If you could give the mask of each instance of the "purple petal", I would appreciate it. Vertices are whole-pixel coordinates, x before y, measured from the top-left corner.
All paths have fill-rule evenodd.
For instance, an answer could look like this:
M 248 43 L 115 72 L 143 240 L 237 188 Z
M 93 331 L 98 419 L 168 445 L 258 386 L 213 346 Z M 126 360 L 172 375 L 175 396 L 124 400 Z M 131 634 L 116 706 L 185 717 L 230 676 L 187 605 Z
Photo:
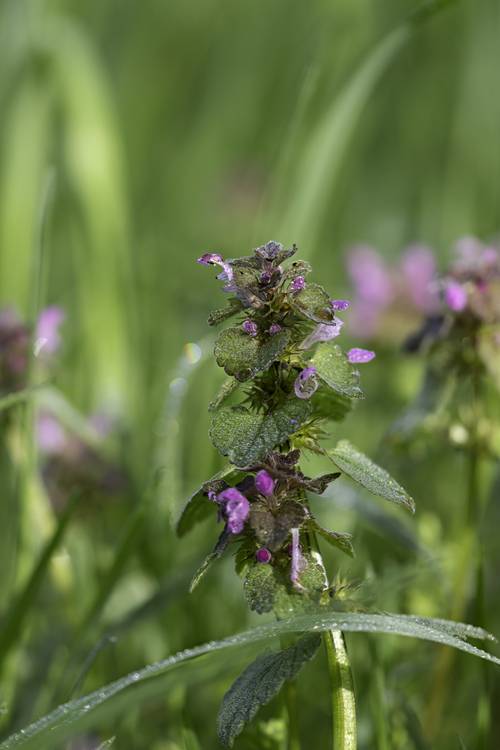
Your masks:
M 375 358 L 376 354 L 372 351 L 360 348 L 351 348 L 347 353 L 347 357 L 349 362 L 354 364 L 365 363 L 370 361 Z
M 57 419 L 50 414 L 43 412 L 38 416 L 36 428 L 37 443 L 41 452 L 48 455 L 61 454 L 64 450 L 67 440 L 65 430 Z
M 223 290 L 226 291 L 236 291 L 232 287 L 231 283 L 233 280 L 233 270 L 231 264 L 224 261 L 223 257 L 217 253 L 206 253 L 196 260 L 197 262 L 203 265 L 218 265 L 223 269 L 221 273 L 218 274 L 217 279 L 227 282 L 227 283 Z
M 297 398 L 305 400 L 310 399 L 317 389 L 319 384 L 316 375 L 316 367 L 307 367 L 300 372 L 294 383 L 294 391 Z
M 305 287 L 306 284 L 305 279 L 303 276 L 297 276 L 292 282 L 290 287 L 292 292 L 296 293 L 302 291 Z
M 344 324 L 342 320 L 336 317 L 334 324 L 318 324 L 313 330 L 303 341 L 300 346 L 301 349 L 308 349 L 315 344 L 319 342 L 329 341 L 339 335 Z
M 294 527 L 291 531 L 292 538 L 291 551 L 291 574 L 290 576 L 293 586 L 300 591 L 304 591 L 304 587 L 299 583 L 299 577 L 305 566 L 305 561 L 301 553 L 299 537 L 299 529 Z
M 455 312 L 460 312 L 467 306 L 467 293 L 464 287 L 458 282 L 452 280 L 447 283 L 444 294 L 445 303 L 449 308 Z
M 271 561 L 272 555 L 270 551 L 267 548 L 263 547 L 256 550 L 256 560 L 260 563 L 267 564 Z
M 215 253 L 204 253 L 201 257 L 197 259 L 197 263 L 201 264 L 206 266 L 215 264 L 222 265 L 223 261 L 223 257 L 219 254 Z
M 255 484 L 257 491 L 261 494 L 265 496 L 270 496 L 274 493 L 275 482 L 269 473 L 265 470 L 261 470 L 256 474 L 255 479 Z
M 229 488 L 218 494 L 218 501 L 224 504 L 224 513 L 227 520 L 228 531 L 233 534 L 238 534 L 242 531 L 250 510 L 250 505 L 248 500 L 240 491 L 235 488 Z
M 432 283 L 436 274 L 436 264 L 432 251 L 426 246 L 415 245 L 408 248 L 403 256 L 401 264 L 401 270 L 405 283 L 406 288 L 411 296 L 413 302 L 417 308 L 423 311 L 431 311 L 435 308 L 438 301 L 432 287 Z
M 275 335 L 280 332 L 281 332 L 282 328 L 282 326 L 276 323 L 274 323 L 270 326 L 269 330 L 269 334 L 271 335 Z
M 274 241 L 269 241 L 264 245 L 256 248 L 255 253 L 263 258 L 267 260 L 271 260 L 275 258 L 278 253 L 283 250 L 283 246 L 281 243 Z
M 334 311 L 344 311 L 348 309 L 350 305 L 350 301 L 343 299 L 332 299 L 330 302 L 331 306 Z
M 394 294 L 393 283 L 389 272 L 382 258 L 373 248 L 366 246 L 357 246 L 350 251 L 347 262 L 349 274 L 355 287 L 357 296 L 360 301 L 366 301 L 380 309 L 385 307 L 392 301 Z
M 35 335 L 36 341 L 36 350 L 45 354 L 54 354 L 60 346 L 61 340 L 59 329 L 65 318 L 65 314 L 61 307 L 55 306 L 50 306 L 41 311 L 37 322 Z
M 247 318 L 242 324 L 242 328 L 245 333 L 252 337 L 257 336 L 258 330 L 257 324 L 253 321 Z

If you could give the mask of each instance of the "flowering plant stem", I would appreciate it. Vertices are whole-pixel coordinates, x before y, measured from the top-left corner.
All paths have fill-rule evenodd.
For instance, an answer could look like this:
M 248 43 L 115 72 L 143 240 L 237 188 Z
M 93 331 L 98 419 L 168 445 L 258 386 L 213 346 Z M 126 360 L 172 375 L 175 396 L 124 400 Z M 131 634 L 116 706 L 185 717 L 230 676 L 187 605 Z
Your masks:
M 325 632 L 323 636 L 326 650 L 331 683 L 333 750 L 357 750 L 357 732 L 355 699 L 353 678 L 343 632 L 335 630 Z

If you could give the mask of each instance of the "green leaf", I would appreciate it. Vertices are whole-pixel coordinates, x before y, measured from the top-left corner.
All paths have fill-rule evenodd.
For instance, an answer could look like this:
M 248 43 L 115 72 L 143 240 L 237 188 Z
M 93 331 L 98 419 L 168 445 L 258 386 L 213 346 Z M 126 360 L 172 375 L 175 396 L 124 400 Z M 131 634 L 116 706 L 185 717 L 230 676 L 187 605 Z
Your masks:
M 352 558 L 354 557 L 354 549 L 352 543 L 352 535 L 348 533 L 336 532 L 328 530 L 323 527 L 314 519 L 310 519 L 308 524 L 312 530 L 318 534 L 330 544 L 346 554 Z
M 303 316 L 318 323 L 333 323 L 335 317 L 333 309 L 330 303 L 330 297 L 326 291 L 321 285 L 314 283 L 307 283 L 302 291 L 290 294 L 289 300 L 290 304 L 294 310 Z
M 216 326 L 225 320 L 242 311 L 243 307 L 242 303 L 236 298 L 231 298 L 228 304 L 225 308 L 220 308 L 213 311 L 209 314 L 208 321 L 209 326 Z
M 257 373 L 267 370 L 274 361 L 278 359 L 288 345 L 290 337 L 290 330 L 284 329 L 275 335 L 263 340 L 258 336 L 250 336 L 237 326 L 222 331 L 218 337 L 215 345 L 214 354 L 218 365 L 224 368 L 225 372 L 242 382 L 254 377 Z
M 209 553 L 194 576 L 189 587 L 189 591 L 191 594 L 202 578 L 214 562 L 222 556 L 228 545 L 230 540 L 230 534 L 225 528 L 220 535 L 215 547 L 212 552 Z
M 214 445 L 222 455 L 228 456 L 229 460 L 237 466 L 249 466 L 259 461 L 270 451 L 283 443 L 289 436 L 293 434 L 310 415 L 312 408 L 310 402 L 297 399 L 290 399 L 274 411 L 267 415 L 253 413 L 244 407 L 224 407 L 214 414 L 210 429 L 210 437 Z
M 262 655 L 249 665 L 233 684 L 224 697 L 218 714 L 218 738 L 225 747 L 231 747 L 235 739 L 241 732 L 246 724 L 253 719 L 261 706 L 265 705 L 279 692 L 285 681 L 295 678 L 303 665 L 314 657 L 321 643 L 321 638 L 316 635 L 309 635 L 302 638 L 295 644 L 281 651 Z
M 351 398 L 364 398 L 363 393 L 359 385 L 359 372 L 348 362 L 347 358 L 339 346 L 331 342 L 324 342 L 319 344 L 315 353 L 309 364 L 316 368 L 318 376 L 322 382 L 339 394 Z
M 326 452 L 333 462 L 342 472 L 374 494 L 382 497 L 390 501 L 404 506 L 412 512 L 415 512 L 415 503 L 411 496 L 387 472 L 358 450 L 348 440 L 341 440 L 333 450 Z
M 291 561 L 287 559 L 285 565 L 255 563 L 250 567 L 244 582 L 244 591 L 250 609 L 260 614 L 274 611 L 279 618 L 285 618 L 294 613 L 309 611 L 316 611 L 322 594 L 326 587 L 324 570 L 313 554 L 306 552 L 302 554 L 306 565 L 300 574 L 300 583 L 305 591 L 298 592 L 292 585 L 290 578 L 290 569 Z
M 279 578 L 276 570 L 274 566 L 263 564 L 254 564 L 249 570 L 244 582 L 244 592 L 250 609 L 260 614 L 264 614 L 273 610 L 277 596 L 281 593 L 284 588 L 283 583 Z
M 214 503 L 208 500 L 207 494 L 209 489 L 222 490 L 225 485 L 231 485 L 240 479 L 241 473 L 232 466 L 226 466 L 219 472 L 206 482 L 189 498 L 182 511 L 176 526 L 177 536 L 182 537 L 187 533 L 198 523 L 210 517 L 214 512 Z
M 332 630 L 348 632 L 379 633 L 412 637 L 450 646 L 500 666 L 499 658 L 467 642 L 466 638 L 492 638 L 485 630 L 460 623 L 433 619 L 391 614 L 348 613 L 332 612 L 324 609 L 313 614 L 303 614 L 279 621 L 265 624 L 219 641 L 213 641 L 181 652 L 129 674 L 82 697 L 61 705 L 49 714 L 5 739 L 0 746 L 0 750 L 15 750 L 22 747 L 37 750 L 47 747 L 53 748 L 57 743 L 74 736 L 84 728 L 96 725 L 97 717 L 109 722 L 113 716 L 125 713 L 132 708 L 136 709 L 141 703 L 154 697 L 164 697 L 167 688 L 182 685 L 182 673 L 178 667 L 203 656 L 250 644 L 262 642 L 291 633 L 321 632 Z
M 216 411 L 225 400 L 233 393 L 237 390 L 240 384 L 239 381 L 233 378 L 230 378 L 224 381 L 214 399 L 210 403 L 208 409 L 211 412 Z
M 276 516 L 263 504 L 258 503 L 253 505 L 250 511 L 249 522 L 260 544 L 266 546 L 272 551 L 278 550 L 283 545 L 290 533 L 292 528 L 300 527 L 306 518 L 307 511 L 304 505 L 293 500 L 289 500 L 280 505 Z
M 352 398 L 333 390 L 329 387 L 322 384 L 314 396 L 314 406 L 315 416 L 326 418 L 333 421 L 343 421 L 353 407 L 353 402 Z

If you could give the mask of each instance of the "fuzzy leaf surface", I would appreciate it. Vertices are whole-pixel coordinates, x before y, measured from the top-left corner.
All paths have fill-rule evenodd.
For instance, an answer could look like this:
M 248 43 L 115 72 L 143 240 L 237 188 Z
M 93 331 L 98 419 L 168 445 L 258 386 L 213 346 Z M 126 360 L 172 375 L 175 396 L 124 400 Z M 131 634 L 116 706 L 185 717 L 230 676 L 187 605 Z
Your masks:
M 296 399 L 290 399 L 273 412 L 267 415 L 253 413 L 244 407 L 224 407 L 214 414 L 210 430 L 210 437 L 214 445 L 222 455 L 228 456 L 229 460 L 237 466 L 249 466 L 255 464 L 268 453 L 286 440 L 289 436 L 295 432 L 311 413 L 311 406 L 309 402 Z
M 411 511 L 415 512 L 415 504 L 413 499 L 399 483 L 388 473 L 355 447 L 348 440 L 341 440 L 334 449 L 327 452 L 334 464 L 345 474 L 372 493 L 397 504 L 402 505 Z
M 307 283 L 303 290 L 292 294 L 290 301 L 292 308 L 301 315 L 317 323 L 333 323 L 335 319 L 335 315 L 330 303 L 330 298 L 327 292 L 321 285 L 314 283 Z
M 263 340 L 258 336 L 253 337 L 244 332 L 241 328 L 231 327 L 221 332 L 216 341 L 214 352 L 216 361 L 219 366 L 223 367 L 226 373 L 235 377 L 238 381 L 243 382 L 253 377 L 258 373 L 267 370 L 272 363 L 281 355 L 287 346 L 290 338 L 290 331 L 285 329 L 275 335 Z
M 307 635 L 292 646 L 278 652 L 263 654 L 248 666 L 233 684 L 224 697 L 218 714 L 218 737 L 224 747 L 231 747 L 235 739 L 241 732 L 246 724 L 253 719 L 260 707 L 267 704 L 280 690 L 285 681 L 294 678 L 306 662 L 310 661 L 315 656 L 322 639 L 316 635 Z
M 347 358 L 339 346 L 330 342 L 324 342 L 319 344 L 315 353 L 310 362 L 310 364 L 316 368 L 318 376 L 323 383 L 342 396 L 346 396 L 352 399 L 363 398 L 363 393 L 359 385 L 359 372 L 348 362 Z

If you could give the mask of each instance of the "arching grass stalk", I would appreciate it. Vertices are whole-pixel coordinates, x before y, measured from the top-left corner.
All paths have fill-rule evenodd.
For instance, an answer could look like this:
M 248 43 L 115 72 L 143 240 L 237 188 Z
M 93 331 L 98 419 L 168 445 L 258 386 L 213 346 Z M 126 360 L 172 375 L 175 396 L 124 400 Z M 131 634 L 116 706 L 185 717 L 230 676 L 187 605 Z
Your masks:
M 345 354 L 335 341 L 344 326 L 339 314 L 349 308 L 348 300 L 332 299 L 321 285 L 305 280 L 311 269 L 307 262 L 295 260 L 286 265 L 297 252 L 271 240 L 248 256 L 227 261 L 219 253 L 207 253 L 198 260 L 204 266 L 220 266 L 219 280 L 224 282 L 223 290 L 231 295 L 226 306 L 211 313 L 208 323 L 214 326 L 238 316 L 238 324 L 223 330 L 216 339 L 214 352 L 217 363 L 229 377 L 208 408 L 212 413 L 210 432 L 212 443 L 230 462 L 195 493 L 184 508 L 176 529 L 181 537 L 204 517 L 216 512 L 223 526 L 219 539 L 192 580 L 192 591 L 211 565 L 229 549 L 235 549 L 236 570 L 244 580 L 243 587 L 250 609 L 259 613 L 273 612 L 279 621 L 297 612 L 331 612 L 336 592 L 330 587 L 315 537 L 319 537 L 347 555 L 353 555 L 350 535 L 322 528 L 311 511 L 307 493 L 320 494 L 343 473 L 372 492 L 414 511 L 413 501 L 396 481 L 344 439 L 331 451 L 320 446 L 326 422 L 343 420 L 356 400 L 362 398 L 357 365 L 373 360 L 374 352 L 354 347 Z M 314 657 L 322 640 L 316 632 L 282 643 L 280 652 L 262 655 L 243 672 L 224 697 L 218 720 L 219 740 L 229 747 L 248 721 L 285 685 L 285 703 L 288 715 L 288 750 L 301 749 L 295 679 L 302 665 Z M 343 634 L 334 629 L 324 637 L 332 685 L 333 739 L 336 750 L 353 750 L 356 746 L 356 717 L 353 681 Z M 301 453 L 309 450 L 327 459 L 334 470 L 316 478 L 307 477 L 300 468 Z

